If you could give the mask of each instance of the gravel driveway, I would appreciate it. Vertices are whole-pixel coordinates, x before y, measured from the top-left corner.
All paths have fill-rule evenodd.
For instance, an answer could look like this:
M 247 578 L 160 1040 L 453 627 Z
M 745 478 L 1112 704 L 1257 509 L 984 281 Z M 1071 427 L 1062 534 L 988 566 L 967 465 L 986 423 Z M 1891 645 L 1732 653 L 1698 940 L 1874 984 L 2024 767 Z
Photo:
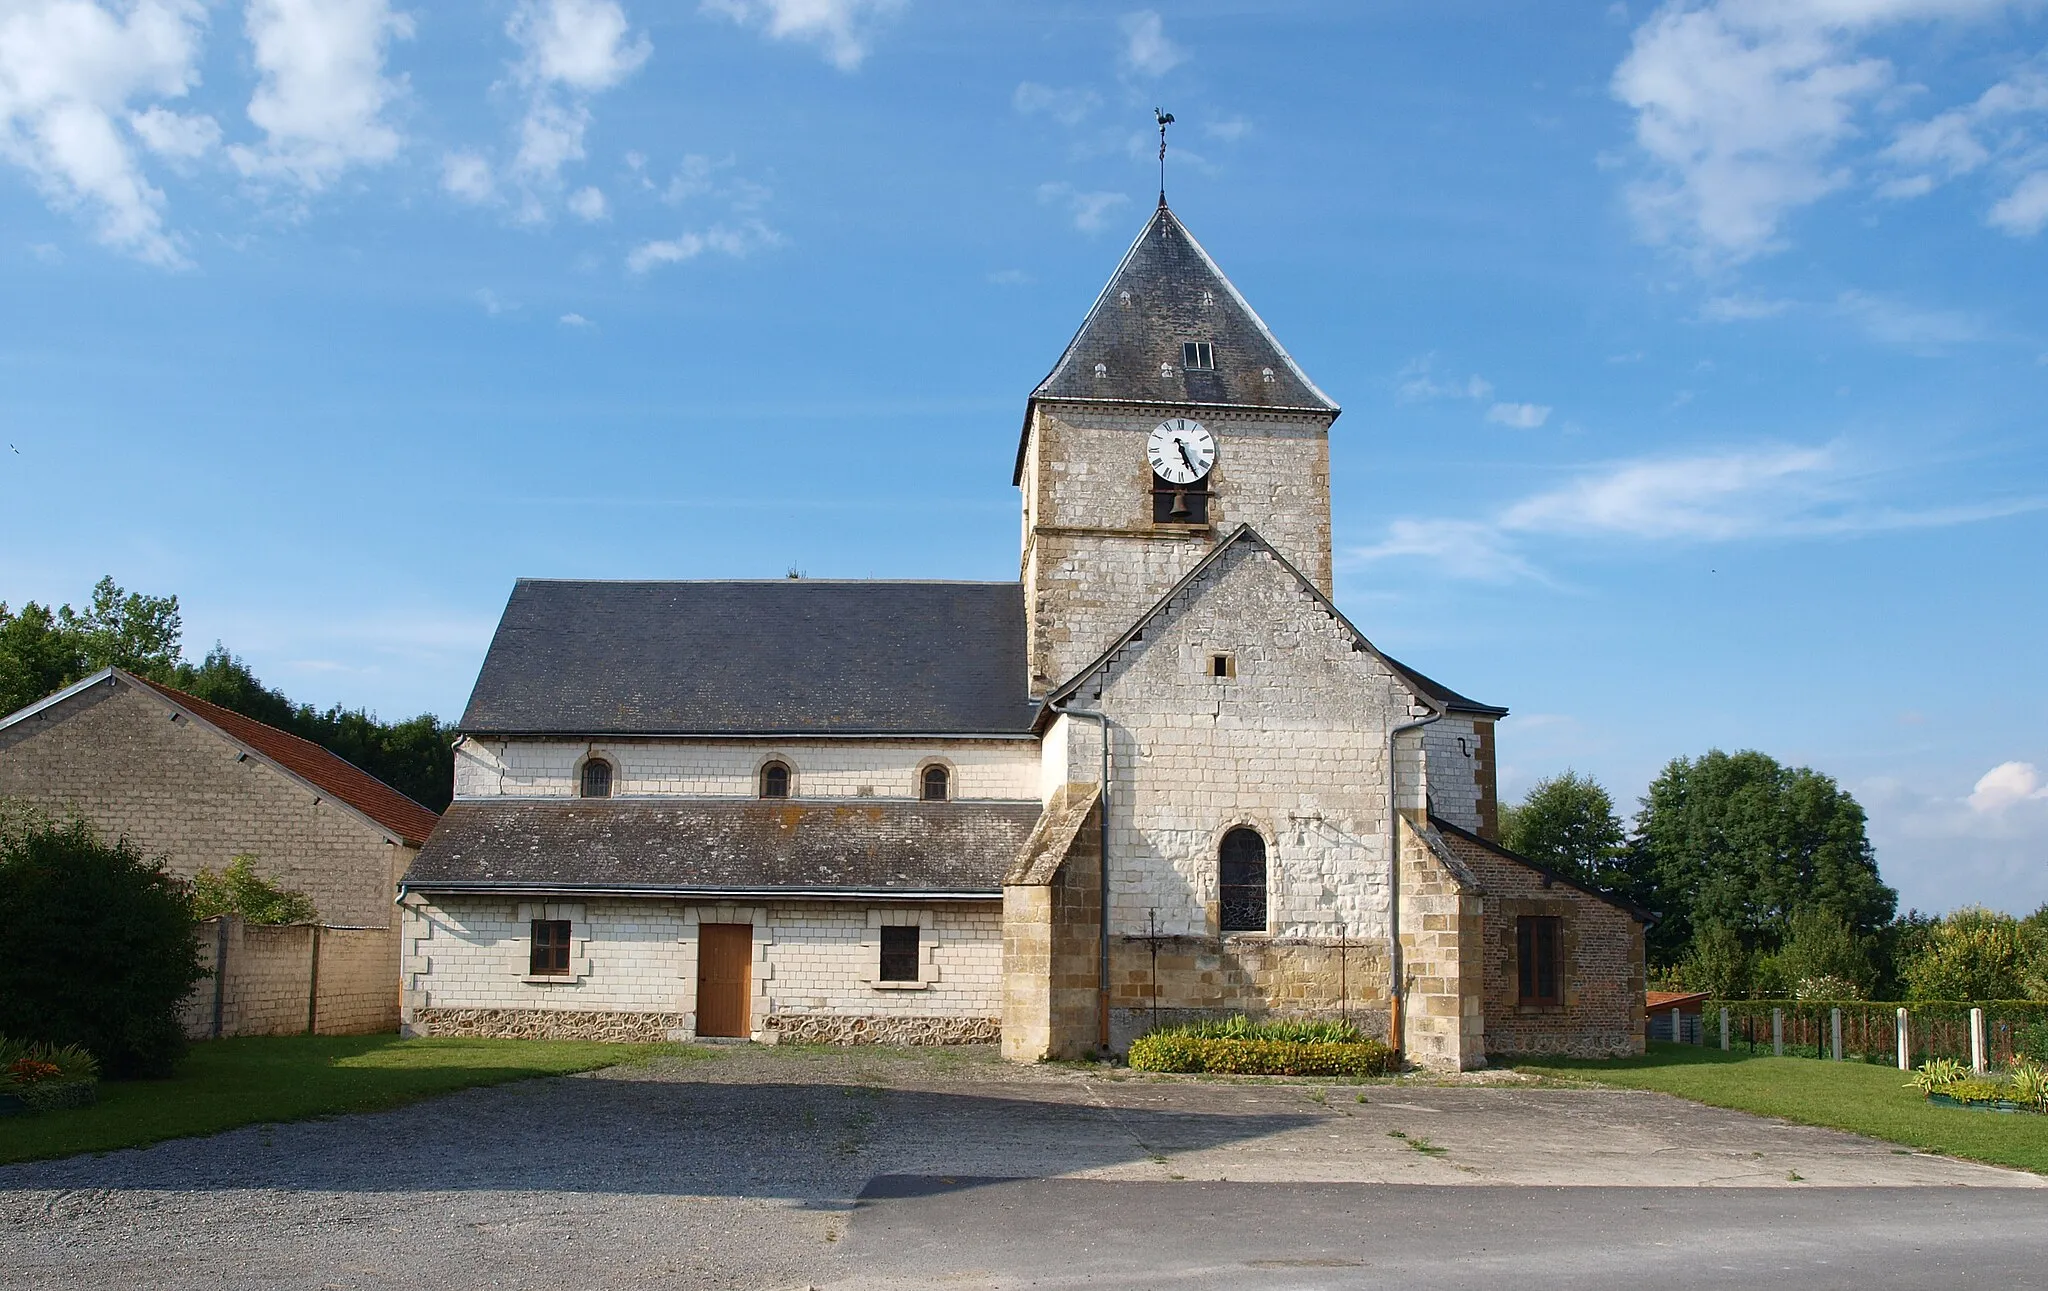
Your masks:
M 0 1270 L 8 1287 L 787 1287 L 844 1279 L 857 1198 L 877 1176 L 1298 1184 L 1485 1185 L 1666 1188 L 2041 1188 L 2040 1177 L 1900 1151 L 1882 1143 L 1710 1109 L 1655 1094 L 1483 1084 L 1332 1087 L 1108 1078 L 1068 1068 L 1010 1068 L 983 1051 L 764 1050 L 737 1046 L 710 1057 L 469 1091 L 389 1112 L 243 1130 L 98 1156 L 0 1168 Z

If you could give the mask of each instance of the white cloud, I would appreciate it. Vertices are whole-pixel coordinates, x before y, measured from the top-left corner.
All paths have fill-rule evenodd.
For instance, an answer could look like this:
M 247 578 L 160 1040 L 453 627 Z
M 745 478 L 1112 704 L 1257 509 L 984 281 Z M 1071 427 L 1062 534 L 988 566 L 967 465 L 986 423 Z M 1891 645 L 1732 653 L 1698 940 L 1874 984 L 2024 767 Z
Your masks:
M 1983 325 L 1972 316 L 1956 312 L 1920 307 L 1863 292 L 1849 291 L 1838 296 L 1836 311 L 1857 324 L 1872 340 L 1921 353 L 1931 352 L 1977 339 L 1983 335 Z
M 494 317 L 510 312 L 518 308 L 517 304 L 505 301 L 489 288 L 476 290 L 474 297 L 487 314 Z
M 1094 91 L 1083 87 L 1061 88 L 1025 81 L 1018 85 L 1012 96 L 1014 110 L 1026 115 L 1044 114 L 1067 126 L 1077 126 L 1101 104 L 1100 96 Z
M 595 327 L 592 320 L 573 312 L 562 315 L 558 321 L 563 325 L 579 329 Z
M 2011 193 L 1997 203 L 1989 212 L 1988 219 L 1991 224 L 2015 236 L 2032 236 L 2048 226 L 2048 171 L 2038 171 L 2023 178 Z
M 152 106 L 144 111 L 130 114 L 129 125 L 150 151 L 167 158 L 190 160 L 204 155 L 220 144 L 221 128 L 214 118 L 206 115 L 186 116 L 158 106 Z
M 482 156 L 473 152 L 459 151 L 443 157 L 442 186 L 444 190 L 464 200 L 475 203 L 488 202 L 495 194 L 495 186 L 489 162 Z
M 1163 20 L 1157 11 L 1146 10 L 1127 14 L 1120 22 L 1126 40 L 1124 58 L 1128 65 L 1139 73 L 1149 76 L 1160 76 L 1187 60 L 1186 51 L 1169 39 L 1164 32 Z
M 722 15 L 742 25 L 762 27 L 771 38 L 793 40 L 818 45 L 829 63 L 843 71 L 854 71 L 870 52 L 871 32 L 876 22 L 901 8 L 902 0 L 702 0 L 701 11 Z
M 132 103 L 183 97 L 198 81 L 197 63 L 206 14 L 198 0 L 134 0 L 114 11 L 93 0 L 13 0 L 0 11 L 0 158 L 25 170 L 53 207 L 86 213 L 103 244 L 161 266 L 182 266 L 186 258 L 164 227 L 164 196 L 145 176 L 121 122 L 141 133 L 130 113 Z
M 1549 419 L 1552 407 L 1527 403 L 1515 403 L 1499 402 L 1489 408 L 1486 419 L 1490 422 L 1518 429 L 1539 429 Z
M 645 273 L 656 267 L 686 262 L 708 253 L 743 258 L 754 250 L 778 245 L 783 240 L 778 233 L 756 220 L 736 227 L 717 225 L 701 232 L 687 231 L 670 240 L 649 241 L 633 249 L 627 257 L 627 267 L 636 274 Z
M 1249 121 L 1239 116 L 1211 121 L 1206 121 L 1202 127 L 1206 135 L 1226 143 L 1238 142 L 1253 133 L 1253 126 Z
M 1764 298 L 1751 295 L 1725 295 L 1710 298 L 1701 307 L 1701 316 L 1705 321 L 1718 322 L 1752 321 L 1782 314 L 1792 307 L 1792 301 Z
M 1083 191 L 1066 182 L 1049 182 L 1040 185 L 1036 193 L 1040 204 L 1064 208 L 1076 229 L 1092 233 L 1101 231 L 1106 225 L 1110 214 L 1130 202 L 1127 194 L 1105 191 Z
M 2048 786 L 2033 763 L 2007 761 L 1991 769 L 1978 779 L 1967 801 L 1972 810 L 1981 814 L 2000 814 L 2024 802 L 2048 799 Z
M 987 279 L 990 283 L 1001 286 L 1016 286 L 1027 285 L 1033 281 L 1030 274 L 1015 268 L 995 271 L 988 274 Z
M 1390 525 L 1387 540 L 1353 553 L 1368 561 L 1408 555 L 1436 560 L 1449 572 L 1464 577 L 1500 577 L 1532 569 L 1517 553 L 1526 540 L 1544 537 L 1674 542 L 1729 542 L 1773 538 L 1797 538 L 1947 526 L 2043 509 L 2048 499 L 2034 498 L 1941 507 L 1899 508 L 1869 503 L 1873 473 L 1858 468 L 1836 447 L 1778 447 L 1699 456 L 1639 459 L 1593 468 L 1562 485 L 1515 501 L 1485 520 L 1405 519 Z
M 595 187 L 586 187 L 578 190 L 569 197 L 567 204 L 572 214 L 587 222 L 596 222 L 605 219 L 609 212 L 608 204 L 603 192 Z
M 288 179 L 308 190 L 320 190 L 352 165 L 382 163 L 398 155 L 404 139 L 385 118 L 386 110 L 407 91 L 403 80 L 384 75 L 389 42 L 413 35 L 412 18 L 393 11 L 387 0 L 249 0 L 244 20 L 260 81 L 248 107 L 249 120 L 265 133 L 259 147 L 235 146 L 229 154 L 244 175 Z
M 1635 139 L 1649 163 L 1650 174 L 1631 185 L 1628 199 L 1644 236 L 1688 250 L 1703 264 L 1738 262 L 1779 246 L 1786 216 L 1853 181 L 1854 169 L 1841 150 L 1862 133 L 1858 115 L 1895 82 L 1891 63 L 1859 51 L 1858 42 L 1886 24 L 1969 17 L 2005 8 L 2003 0 L 1669 0 L 1635 31 L 1630 52 L 1614 73 L 1612 93 L 1636 112 Z M 1946 148 L 1930 135 L 1907 148 Z
M 507 22 L 506 33 L 522 51 L 513 75 L 528 96 L 511 170 L 526 190 L 519 217 L 531 223 L 547 218 L 548 203 L 560 189 L 562 168 L 585 157 L 585 138 L 592 121 L 589 98 L 624 83 L 648 61 L 653 48 L 645 35 L 633 35 L 626 13 L 617 0 L 522 0 Z

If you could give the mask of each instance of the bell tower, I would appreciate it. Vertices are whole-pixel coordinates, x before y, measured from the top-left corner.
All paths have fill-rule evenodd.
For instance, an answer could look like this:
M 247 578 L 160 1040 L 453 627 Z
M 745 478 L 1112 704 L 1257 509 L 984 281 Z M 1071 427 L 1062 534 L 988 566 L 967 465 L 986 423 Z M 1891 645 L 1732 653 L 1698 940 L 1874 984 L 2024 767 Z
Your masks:
M 1340 410 L 1301 370 L 1162 199 L 1054 367 L 1028 400 L 1013 482 L 1022 492 L 1022 578 L 1025 584 L 1032 694 L 1042 695 L 1088 665 L 1225 535 L 1247 522 L 1329 596 L 1332 592 L 1328 433 Z

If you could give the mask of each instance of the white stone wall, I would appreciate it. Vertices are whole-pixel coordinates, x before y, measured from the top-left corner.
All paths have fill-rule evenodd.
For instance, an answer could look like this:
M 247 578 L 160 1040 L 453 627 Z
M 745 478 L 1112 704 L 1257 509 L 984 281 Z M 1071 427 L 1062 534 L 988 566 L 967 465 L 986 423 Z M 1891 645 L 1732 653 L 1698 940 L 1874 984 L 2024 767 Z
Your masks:
M 406 1008 L 563 1010 L 684 1013 L 694 1026 L 698 922 L 749 922 L 755 927 L 752 1012 L 757 1029 L 766 1014 L 823 1013 L 838 1015 L 995 1017 L 1000 1014 L 1001 903 L 967 902 L 915 906 L 830 902 L 687 903 L 679 900 L 591 898 L 567 903 L 447 894 L 406 908 L 403 949 Z M 572 922 L 571 971 L 567 978 L 529 978 L 530 919 L 567 918 Z M 920 980 L 914 984 L 878 982 L 880 927 L 886 924 L 920 925 Z
M 1056 405 L 1037 408 L 1024 464 L 1024 569 L 1035 691 L 1064 682 L 1095 656 L 1207 553 L 1215 537 L 1247 521 L 1328 595 L 1332 587 L 1327 415 L 1275 415 L 1249 410 L 1183 409 L 1161 404 L 1140 409 L 1110 405 Z M 1163 418 L 1191 414 L 1209 428 L 1218 441 L 1218 459 L 1211 475 L 1210 532 L 1166 537 L 1152 525 L 1151 471 L 1143 453 L 1146 439 Z
M 574 797 L 579 793 L 581 764 L 595 752 L 613 763 L 613 795 L 751 797 L 758 793 L 758 769 L 770 760 L 781 760 L 793 768 L 792 795 L 801 798 L 917 798 L 922 769 L 936 761 L 951 768 L 954 799 L 1024 801 L 1039 798 L 1040 751 L 1034 740 L 934 741 L 793 740 L 784 742 L 692 739 L 568 739 L 469 737 L 456 752 L 456 797 Z
M 1424 729 L 1423 736 L 1429 771 L 1430 804 L 1436 814 L 1468 831 L 1479 832 L 1482 828 L 1481 808 L 1480 741 L 1474 720 L 1453 713 Z
M 1352 649 L 1352 638 L 1271 558 L 1250 544 L 1237 548 L 1119 659 L 1100 702 L 1112 715 L 1112 916 L 1120 933 L 1144 934 L 1152 912 L 1162 933 L 1187 935 L 1215 930 L 1218 844 L 1228 828 L 1248 824 L 1267 839 L 1270 933 L 1283 936 L 1385 936 L 1387 895 L 1385 758 L 1387 730 L 1415 714 L 1412 694 L 1374 655 Z M 1404 811 L 1421 808 L 1426 788 L 1421 738 L 1410 733 L 1397 752 Z M 1080 722 L 1070 737 L 1067 779 L 1097 781 L 1099 741 L 1088 723 Z M 1236 677 L 1212 678 L 1209 656 L 1220 651 L 1235 655 Z M 1097 706 L 1085 686 L 1075 707 Z

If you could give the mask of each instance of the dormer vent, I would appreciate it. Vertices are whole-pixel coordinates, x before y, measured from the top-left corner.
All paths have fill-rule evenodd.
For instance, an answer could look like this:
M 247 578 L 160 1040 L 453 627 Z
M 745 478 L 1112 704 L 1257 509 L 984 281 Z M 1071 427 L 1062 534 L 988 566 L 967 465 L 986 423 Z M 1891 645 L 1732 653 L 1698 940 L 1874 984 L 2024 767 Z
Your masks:
M 1163 362 L 1160 366 L 1160 372 L 1159 374 L 1162 379 L 1168 379 L 1174 376 L 1174 368 L 1172 364 Z
M 1107 377 L 1107 367 L 1105 363 L 1098 362 L 1094 366 L 1094 375 L 1098 380 Z
M 1263 367 L 1261 370 L 1262 381 L 1267 384 L 1272 384 L 1275 379 L 1275 375 L 1274 370 L 1270 367 Z

